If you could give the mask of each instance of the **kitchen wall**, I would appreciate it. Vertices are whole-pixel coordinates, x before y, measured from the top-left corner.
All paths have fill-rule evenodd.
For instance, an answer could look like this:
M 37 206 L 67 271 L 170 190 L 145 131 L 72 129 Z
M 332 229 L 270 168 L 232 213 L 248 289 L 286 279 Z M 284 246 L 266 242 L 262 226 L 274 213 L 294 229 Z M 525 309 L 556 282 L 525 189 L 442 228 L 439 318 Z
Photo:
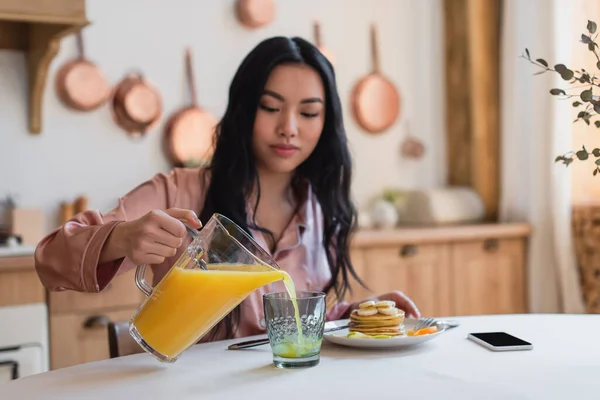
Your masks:
M 200 104 L 219 116 L 225 108 L 229 83 L 242 58 L 262 39 L 275 35 L 297 35 L 312 39 L 312 20 L 317 17 L 322 23 L 322 39 L 335 54 L 339 90 L 344 103 L 345 121 L 356 169 L 353 193 L 359 206 L 367 205 L 369 198 L 386 186 L 406 188 L 427 187 L 443 184 L 445 180 L 445 151 L 444 146 L 442 1 L 438 0 L 277 0 L 277 17 L 271 25 L 256 31 L 245 30 L 234 18 L 234 0 L 172 0 L 163 2 L 142 0 L 113 1 L 87 0 L 88 17 L 92 23 L 84 32 L 87 55 L 101 67 L 111 82 L 116 83 L 129 70 L 142 69 L 146 77 L 158 87 L 163 97 L 166 116 L 189 100 L 184 78 L 183 53 L 187 45 L 192 47 Z M 62 42 L 60 52 L 51 65 L 43 103 L 43 133 L 37 137 L 27 131 L 27 85 L 25 56 L 20 52 L 0 51 L 0 196 L 13 193 L 21 207 L 41 207 L 46 213 L 48 230 L 56 226 L 59 203 L 84 193 L 90 197 L 90 207 L 106 212 L 114 206 L 118 197 L 156 173 L 170 169 L 161 149 L 162 122 L 141 140 L 132 140 L 112 122 L 107 106 L 90 113 L 79 113 L 66 109 L 58 100 L 53 86 L 55 74 L 59 67 L 76 54 L 74 37 L 67 37 Z M 369 46 L 369 25 L 373 20 L 378 26 L 382 69 L 397 86 L 401 94 L 401 118 L 388 132 L 375 136 L 367 135 L 356 125 L 349 113 L 349 98 L 352 84 L 371 69 Z M 425 142 L 427 150 L 424 158 L 418 161 L 402 159 L 398 150 L 409 120 L 412 133 Z

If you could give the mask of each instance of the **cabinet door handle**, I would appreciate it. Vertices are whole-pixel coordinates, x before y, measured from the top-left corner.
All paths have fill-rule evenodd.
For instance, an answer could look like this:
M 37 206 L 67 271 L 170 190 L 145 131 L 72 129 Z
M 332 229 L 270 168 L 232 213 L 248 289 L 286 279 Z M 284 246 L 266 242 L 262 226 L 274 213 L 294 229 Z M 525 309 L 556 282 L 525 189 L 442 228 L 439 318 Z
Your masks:
M 401 257 L 408 257 L 413 256 L 417 254 L 418 250 L 417 246 L 408 244 L 407 245 L 403 245 L 400 251 L 400 252 Z
M 19 364 L 17 361 L 11 360 L 0 360 L 0 367 L 4 366 L 8 366 L 11 370 L 11 380 L 15 380 L 19 378 Z
M 108 327 L 111 321 L 108 317 L 101 315 L 99 316 L 92 316 L 87 319 L 83 324 L 86 329 L 105 327 Z
M 499 242 L 498 239 L 485 239 L 483 243 L 483 247 L 486 252 L 490 252 L 498 250 L 499 246 Z

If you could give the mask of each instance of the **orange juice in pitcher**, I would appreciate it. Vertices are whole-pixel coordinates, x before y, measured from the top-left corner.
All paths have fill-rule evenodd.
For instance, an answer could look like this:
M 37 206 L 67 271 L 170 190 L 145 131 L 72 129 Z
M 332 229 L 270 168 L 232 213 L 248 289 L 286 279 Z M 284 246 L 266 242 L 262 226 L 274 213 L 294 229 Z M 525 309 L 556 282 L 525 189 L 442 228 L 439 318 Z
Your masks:
M 175 362 L 182 352 L 196 343 L 253 291 L 267 284 L 283 279 L 291 297 L 295 297 L 294 285 L 289 275 L 280 269 L 276 262 L 253 239 L 227 218 L 216 213 L 203 228 L 198 232 L 188 227 L 188 231 L 193 238 L 192 242 L 169 271 L 153 289 L 144 279 L 146 265 L 138 266 L 136 273 L 136 284 L 148 297 L 132 318 L 130 322 L 130 333 L 142 348 L 163 362 Z M 300 333 L 301 328 L 297 314 L 297 323 Z

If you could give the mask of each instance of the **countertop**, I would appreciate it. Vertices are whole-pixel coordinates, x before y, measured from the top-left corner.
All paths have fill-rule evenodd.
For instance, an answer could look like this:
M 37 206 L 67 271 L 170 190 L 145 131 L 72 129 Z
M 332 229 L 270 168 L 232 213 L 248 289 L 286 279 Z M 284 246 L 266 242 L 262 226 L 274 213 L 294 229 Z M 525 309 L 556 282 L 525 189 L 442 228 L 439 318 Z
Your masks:
M 0 272 L 8 271 L 21 270 L 32 270 L 35 268 L 34 264 L 34 260 L 33 251 L 30 252 L 0 253 Z
M 367 247 L 377 245 L 395 245 L 403 243 L 417 244 L 426 243 L 438 243 L 490 239 L 518 238 L 527 237 L 532 233 L 532 226 L 527 223 L 488 223 L 484 224 L 453 225 L 443 226 L 405 227 L 390 229 L 362 229 L 357 232 L 352 240 L 351 247 Z

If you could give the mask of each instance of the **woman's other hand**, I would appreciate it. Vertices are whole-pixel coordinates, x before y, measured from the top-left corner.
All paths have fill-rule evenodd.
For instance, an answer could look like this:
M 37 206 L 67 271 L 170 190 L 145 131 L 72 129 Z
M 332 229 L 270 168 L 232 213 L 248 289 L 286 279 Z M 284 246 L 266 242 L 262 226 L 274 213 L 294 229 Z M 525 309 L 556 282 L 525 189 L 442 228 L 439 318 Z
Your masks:
M 172 208 L 167 210 L 153 210 L 138 219 L 121 223 L 115 227 L 103 249 L 100 259 L 101 263 L 124 257 L 128 258 L 137 265 L 146 264 L 160 264 L 167 258 L 175 255 L 182 245 L 187 233 L 186 229 L 182 221 L 186 221 L 193 227 L 200 228 L 202 225 L 195 213 L 190 210 Z

